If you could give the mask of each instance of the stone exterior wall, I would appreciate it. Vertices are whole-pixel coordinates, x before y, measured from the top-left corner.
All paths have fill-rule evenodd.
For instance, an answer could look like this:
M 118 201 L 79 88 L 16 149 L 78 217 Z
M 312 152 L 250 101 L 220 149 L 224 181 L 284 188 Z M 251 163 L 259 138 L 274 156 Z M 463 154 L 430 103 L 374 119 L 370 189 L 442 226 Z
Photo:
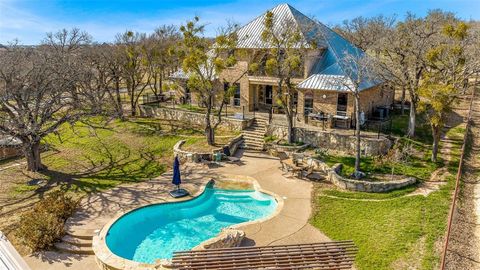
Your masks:
M 153 117 L 161 119 L 178 121 L 198 126 L 204 125 L 205 115 L 201 113 L 192 112 L 185 110 L 179 109 L 175 109 L 163 107 L 156 107 L 145 105 L 140 105 L 140 110 L 141 116 L 146 117 Z M 236 119 L 229 117 L 222 117 L 222 122 L 220 125 L 231 130 L 240 131 L 251 125 L 254 119 Z M 212 121 L 214 120 L 214 116 L 212 116 Z
M 334 130 L 327 130 L 325 131 L 317 129 L 311 129 L 304 127 L 296 127 L 294 130 L 294 137 L 295 141 L 300 141 L 315 147 L 330 150 L 336 150 L 351 154 L 355 154 L 355 144 L 356 140 L 355 136 L 337 132 Z M 367 137 L 363 136 L 361 140 L 361 147 L 362 155 L 367 156 L 376 156 L 386 154 L 393 144 L 387 137 L 380 136 L 380 138 L 374 137 Z M 267 129 L 267 134 L 282 138 L 286 137 L 287 131 L 287 126 L 271 124 Z
M 8 159 L 9 158 L 16 157 L 22 155 L 22 152 L 20 148 L 19 147 L 9 146 L 0 146 L 0 160 Z
M 360 111 L 365 112 L 366 116 L 371 115 L 374 108 L 381 106 L 390 106 L 394 101 L 394 90 L 385 86 L 378 86 L 370 89 L 365 90 L 360 93 Z M 352 98 L 351 112 L 354 113 L 353 106 L 353 96 L 351 99 L 349 95 L 349 102 Z
M 334 91 L 312 90 L 300 90 L 298 98 L 298 105 L 297 110 L 299 115 L 303 116 L 305 95 L 309 95 L 313 97 L 313 110 L 316 112 L 323 112 L 331 115 L 335 115 L 337 111 L 337 107 L 338 93 Z M 364 112 L 366 116 L 371 115 L 373 108 L 380 106 L 390 106 L 394 100 L 394 92 L 392 89 L 382 86 L 377 86 L 365 90 L 360 93 L 360 110 Z M 352 94 L 348 94 L 347 115 L 354 119 L 354 98 Z
M 245 236 L 245 232 L 235 229 L 230 228 L 222 229 L 222 232 L 217 236 L 201 243 L 197 246 L 191 250 L 205 250 L 209 249 L 228 248 L 241 246 L 240 245 Z
M 376 181 L 367 181 L 359 180 L 347 179 L 339 175 L 342 169 L 342 164 L 335 164 L 328 172 L 327 180 L 331 182 L 338 187 L 346 190 L 362 192 L 379 193 L 386 192 L 402 188 L 416 183 L 416 179 L 413 177 L 407 177 L 401 180 L 384 182 Z
M 245 61 L 238 61 L 235 66 L 228 68 L 223 70 L 219 77 L 220 81 L 231 82 L 236 82 L 240 84 L 240 106 L 234 106 L 233 100 L 232 96 L 229 103 L 229 107 L 237 111 L 241 111 L 242 105 L 248 108 L 249 104 L 249 82 L 246 73 L 248 69 L 248 63 Z

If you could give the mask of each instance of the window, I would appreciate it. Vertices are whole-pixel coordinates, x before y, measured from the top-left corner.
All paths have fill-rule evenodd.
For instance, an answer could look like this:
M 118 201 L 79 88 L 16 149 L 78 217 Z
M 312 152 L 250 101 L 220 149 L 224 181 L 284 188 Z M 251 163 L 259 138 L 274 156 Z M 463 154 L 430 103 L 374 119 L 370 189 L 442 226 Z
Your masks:
M 235 90 L 233 94 L 233 106 L 240 106 L 241 95 L 240 92 L 240 86 L 239 82 L 234 84 Z M 226 95 L 228 91 L 230 86 L 230 83 L 226 82 L 225 84 L 224 82 L 224 91 Z M 224 102 L 227 104 L 230 104 L 230 100 L 229 98 L 225 98 Z
M 230 100 L 231 99 L 227 98 L 228 96 L 227 94 L 229 87 L 230 84 L 227 82 L 225 82 L 224 85 L 224 103 L 226 104 L 230 104 Z
M 346 93 L 340 93 L 338 94 L 337 107 L 337 112 L 346 112 L 347 110 L 348 98 L 348 94 Z
M 306 93 L 304 97 L 304 115 L 306 116 L 311 113 L 313 112 L 313 95 L 310 93 Z
M 240 85 L 239 83 L 235 83 L 235 89 L 233 103 L 234 101 L 234 106 L 240 106 L 241 95 L 240 92 Z

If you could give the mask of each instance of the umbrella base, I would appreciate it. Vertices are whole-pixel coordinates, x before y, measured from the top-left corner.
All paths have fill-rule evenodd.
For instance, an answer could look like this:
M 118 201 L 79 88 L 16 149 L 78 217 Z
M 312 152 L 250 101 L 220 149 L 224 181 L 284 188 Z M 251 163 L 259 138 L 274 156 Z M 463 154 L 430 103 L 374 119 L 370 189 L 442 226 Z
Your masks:
M 189 192 L 187 190 L 183 189 L 177 189 L 175 190 L 169 192 L 169 193 L 172 197 L 177 198 L 185 197 L 185 196 L 189 195 Z

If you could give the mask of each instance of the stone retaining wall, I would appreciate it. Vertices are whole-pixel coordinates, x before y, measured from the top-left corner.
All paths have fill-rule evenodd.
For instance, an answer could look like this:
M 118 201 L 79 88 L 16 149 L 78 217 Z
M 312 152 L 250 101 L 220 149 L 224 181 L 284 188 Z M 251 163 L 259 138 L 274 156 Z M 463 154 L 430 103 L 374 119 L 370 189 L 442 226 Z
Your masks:
M 172 108 L 161 107 L 157 107 L 146 105 L 140 105 L 140 112 L 141 116 L 146 117 L 152 117 L 166 120 L 170 120 L 182 122 L 191 124 L 197 126 L 203 126 L 205 122 L 205 115 L 202 113 L 198 113 L 185 110 L 178 108 L 174 109 Z M 222 121 L 220 126 L 233 130 L 240 131 L 248 127 L 253 123 L 253 119 L 237 119 L 230 117 L 226 117 L 222 116 Z M 212 115 L 212 121 L 217 118 Z
M 266 144 L 266 146 L 267 150 L 272 149 L 279 152 L 299 152 L 304 150 L 310 146 L 309 144 L 297 145 L 282 145 L 277 142 L 272 143 Z
M 402 188 L 416 183 L 416 179 L 413 177 L 407 177 L 400 180 L 384 182 L 385 181 L 367 181 L 359 180 L 347 179 L 339 175 L 342 169 L 343 165 L 339 163 L 334 165 L 328 173 L 327 179 L 335 185 L 341 188 L 346 190 L 364 192 L 379 193 L 386 192 Z
M 236 229 L 230 228 L 226 228 L 217 236 L 213 238 L 207 240 L 201 243 L 197 246 L 191 250 L 202 250 L 222 248 L 228 248 L 241 246 L 240 245 L 245 236 L 245 232 Z
M 0 146 L 0 160 L 9 159 L 7 158 L 17 157 L 22 155 L 22 151 L 19 147 L 11 146 Z
M 181 140 L 176 143 L 173 148 L 174 155 L 176 155 L 182 160 L 186 160 L 195 162 L 199 162 L 202 160 L 211 160 L 213 154 L 218 153 L 223 153 L 223 148 L 228 147 L 232 157 L 239 148 L 243 141 L 243 135 L 239 135 L 234 138 L 227 144 L 222 147 L 212 150 L 212 152 L 203 152 L 205 153 L 198 152 L 194 152 L 182 150 L 181 147 L 186 141 L 185 140 Z
M 355 147 L 356 137 L 352 135 L 349 135 L 331 130 L 326 131 L 315 129 L 310 129 L 303 127 L 296 127 L 294 131 L 294 137 L 295 141 L 300 141 L 315 147 L 318 147 L 324 149 L 341 151 L 350 154 L 355 154 Z M 379 138 L 362 136 L 361 141 L 361 150 L 363 156 L 377 156 L 386 154 L 393 144 L 389 139 L 383 136 Z M 267 134 L 282 138 L 286 137 L 288 127 L 280 125 L 270 125 L 267 129 Z

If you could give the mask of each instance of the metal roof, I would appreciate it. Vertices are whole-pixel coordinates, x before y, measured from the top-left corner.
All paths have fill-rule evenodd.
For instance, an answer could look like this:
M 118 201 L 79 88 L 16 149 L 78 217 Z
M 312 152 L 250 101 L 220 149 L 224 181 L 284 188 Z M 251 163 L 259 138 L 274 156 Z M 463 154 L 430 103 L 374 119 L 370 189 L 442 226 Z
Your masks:
M 352 81 L 355 77 L 356 73 L 348 64 L 344 57 L 350 55 L 361 57 L 367 57 L 365 53 L 360 49 L 323 24 L 313 20 L 291 6 L 287 4 L 281 4 L 270 10 L 274 16 L 274 31 L 281 33 L 283 27 L 289 23 L 295 23 L 299 28 L 303 38 L 303 44 L 299 43 L 296 47 L 309 47 L 313 40 L 319 48 L 324 48 L 324 53 L 318 59 L 308 78 L 297 85 L 297 88 L 304 89 L 334 90 L 343 91 L 347 91 L 351 89 Z M 267 48 L 270 46 L 264 42 L 261 37 L 262 33 L 265 30 L 264 23 L 266 12 L 241 28 L 237 32 L 239 39 L 237 48 Z M 366 80 L 360 84 L 360 91 L 376 85 L 378 82 Z M 353 77 L 348 80 L 338 79 L 344 77 Z M 335 81 L 337 83 L 345 83 L 342 85 L 334 85 Z
M 9 135 L 0 134 L 0 146 L 17 146 L 21 145 L 21 141 L 19 139 Z
M 345 57 L 352 55 L 356 57 L 368 57 L 362 50 L 352 44 L 328 27 L 321 23 L 313 20 L 291 6 L 287 4 L 281 4 L 269 10 L 273 13 L 274 23 L 274 31 L 280 32 L 291 24 L 295 24 L 300 30 L 303 40 L 294 47 L 300 48 L 311 48 L 310 43 L 315 42 L 317 48 L 324 50 L 318 58 L 308 77 L 297 85 L 297 88 L 303 89 L 343 91 L 348 91 L 352 90 L 353 82 L 356 78 L 357 71 L 349 64 Z M 266 13 L 264 13 L 242 27 L 237 32 L 239 38 L 237 48 L 250 49 L 262 49 L 272 47 L 261 39 L 262 34 L 265 28 L 264 23 Z M 360 91 L 367 89 L 379 84 L 379 81 L 365 80 L 360 83 Z M 171 78 L 187 79 L 189 75 L 180 70 L 172 74 Z
M 333 91 L 348 91 L 353 88 L 353 83 L 351 79 L 345 76 L 341 75 L 316 74 L 314 74 L 309 77 L 297 85 L 297 88 L 304 89 L 317 89 Z
M 281 4 L 270 10 L 273 14 L 273 18 L 274 22 L 273 31 L 280 34 L 288 27 L 298 27 L 302 36 L 302 40 L 295 47 L 300 48 L 302 47 L 309 48 L 312 41 L 316 41 L 318 47 L 326 46 L 324 43 L 318 40 L 315 33 L 315 22 L 294 8 L 287 4 Z M 262 34 L 265 29 L 264 23 L 266 14 L 266 11 L 265 13 L 256 18 L 238 30 L 237 29 L 238 41 L 237 48 L 245 48 L 249 49 L 260 48 L 270 48 L 271 46 L 262 40 Z

